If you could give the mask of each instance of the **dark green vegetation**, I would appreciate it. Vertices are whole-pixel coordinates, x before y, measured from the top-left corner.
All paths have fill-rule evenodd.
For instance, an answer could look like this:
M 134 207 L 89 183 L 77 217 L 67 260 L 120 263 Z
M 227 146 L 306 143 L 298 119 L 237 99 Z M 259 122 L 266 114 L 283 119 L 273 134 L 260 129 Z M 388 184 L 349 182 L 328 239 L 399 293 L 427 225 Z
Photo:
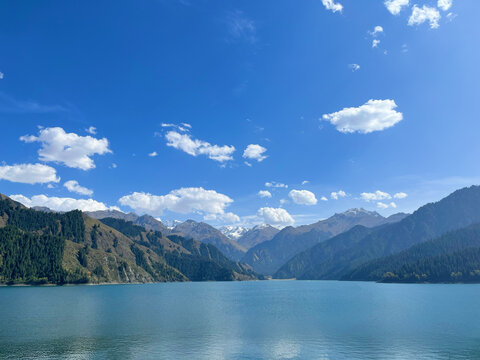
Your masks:
M 79 211 L 60 213 L 30 210 L 0 194 L 0 282 L 9 284 L 22 283 L 36 284 L 95 283 L 125 282 L 129 283 L 163 281 L 239 280 L 258 278 L 249 267 L 229 260 L 217 249 L 213 246 L 177 236 L 167 238 L 161 232 L 148 230 L 132 223 L 117 219 L 105 219 L 101 222 L 87 216 Z
M 439 202 L 427 204 L 397 223 L 382 226 L 372 229 L 356 227 L 344 233 L 318 244 L 294 257 L 279 269 L 274 277 L 283 278 L 314 279 L 332 279 L 353 278 L 355 273 L 356 279 L 366 279 L 379 280 L 379 275 L 385 268 L 369 272 L 368 262 L 398 253 L 409 248 L 414 245 L 436 238 L 449 231 L 463 228 L 480 221 L 480 187 L 473 186 L 456 191 Z M 469 250 L 463 250 L 453 243 L 452 250 L 461 252 L 439 255 L 444 262 L 451 264 L 446 267 L 454 273 L 462 272 L 463 277 L 467 267 L 473 266 L 472 272 L 476 266 L 470 260 L 470 256 L 465 258 L 466 267 L 459 265 L 457 270 L 454 265 L 461 257 L 467 255 Z M 395 281 L 395 274 L 399 278 L 405 274 L 421 272 L 421 276 L 429 273 L 426 268 L 421 267 L 419 262 L 417 271 L 413 268 L 407 268 L 400 273 L 395 273 L 391 281 Z M 432 279 L 424 281 L 441 281 L 433 278 L 440 279 L 440 275 L 432 275 Z M 379 260 L 380 264 L 388 263 L 387 259 Z M 434 255 L 427 261 L 437 261 Z M 417 266 L 413 264 L 408 266 Z
M 275 235 L 272 240 L 263 242 L 251 248 L 242 259 L 242 262 L 250 264 L 256 272 L 270 275 L 276 272 L 280 267 L 297 254 L 309 248 L 349 229 L 357 225 L 362 225 L 367 227 L 371 227 L 391 222 L 390 218 L 385 218 L 376 212 L 372 212 L 362 209 L 352 209 L 342 213 L 336 214 L 326 220 L 322 220 L 313 224 L 296 227 L 287 227 Z M 399 220 L 403 217 L 400 214 L 395 217 Z
M 359 267 L 342 278 L 345 280 L 359 280 L 393 282 L 455 282 L 460 281 L 467 282 L 480 280 L 480 222 L 466 228 L 448 232 L 438 238 L 415 245 L 399 253 L 371 261 Z

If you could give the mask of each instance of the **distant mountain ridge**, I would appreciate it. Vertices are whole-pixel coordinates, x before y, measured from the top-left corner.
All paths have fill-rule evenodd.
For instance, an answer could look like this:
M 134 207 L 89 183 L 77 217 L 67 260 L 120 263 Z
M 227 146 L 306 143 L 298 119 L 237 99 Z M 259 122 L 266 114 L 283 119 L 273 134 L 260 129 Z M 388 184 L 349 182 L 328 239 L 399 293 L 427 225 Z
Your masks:
M 177 234 L 186 237 L 190 237 L 198 241 L 214 245 L 228 257 L 233 260 L 238 261 L 242 258 L 246 251 L 246 249 L 244 248 L 235 241 L 229 238 L 223 234 L 217 229 L 208 224 L 201 222 L 197 222 L 193 220 L 188 220 L 179 224 L 171 230 L 171 234 Z
M 353 208 L 342 213 L 336 214 L 327 219 L 319 221 L 313 224 L 300 226 L 295 228 L 290 226 L 283 229 L 272 238 L 272 240 L 263 242 L 251 248 L 241 261 L 250 265 L 258 272 L 266 275 L 270 275 L 276 272 L 280 267 L 297 254 L 316 244 L 328 239 L 349 229 L 357 225 L 363 225 L 367 227 L 372 227 L 381 225 L 397 219 L 401 219 L 403 215 L 396 215 L 394 220 L 390 220 L 373 211 L 368 211 L 362 208 Z
M 140 216 L 134 213 L 124 213 L 120 211 L 116 210 L 106 210 L 102 211 L 86 212 L 87 215 L 93 218 L 98 219 L 110 218 L 121 219 L 125 221 L 130 221 L 137 225 L 142 226 L 149 230 L 160 231 L 165 234 L 169 234 L 170 229 L 162 223 L 162 222 L 147 214 Z
M 245 234 L 245 233 L 249 231 L 249 229 L 245 227 L 241 226 L 233 226 L 229 225 L 231 226 L 223 226 L 218 229 L 220 232 L 229 238 L 233 240 L 237 240 Z
M 272 239 L 280 230 L 268 224 L 261 224 L 255 226 L 244 233 L 241 237 L 236 240 L 241 245 L 247 250 L 259 244 Z
M 314 246 L 298 254 L 281 267 L 274 276 L 280 278 L 317 279 L 340 279 L 370 261 L 402 251 L 414 245 L 437 237 L 447 232 L 465 227 L 480 221 L 480 186 L 471 186 L 454 192 L 440 201 L 422 206 L 417 211 L 398 222 L 371 229 L 356 227 L 346 232 Z

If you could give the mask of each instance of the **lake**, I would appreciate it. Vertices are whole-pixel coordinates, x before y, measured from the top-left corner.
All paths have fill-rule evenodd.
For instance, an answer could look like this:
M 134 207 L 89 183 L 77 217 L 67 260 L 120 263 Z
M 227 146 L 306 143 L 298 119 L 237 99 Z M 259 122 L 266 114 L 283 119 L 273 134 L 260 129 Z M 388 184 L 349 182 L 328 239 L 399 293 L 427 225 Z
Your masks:
M 0 287 L 0 359 L 290 359 L 465 359 L 480 358 L 480 285 L 411 285 L 324 281 L 265 281 L 251 282 L 167 283 L 160 284 L 50 287 Z

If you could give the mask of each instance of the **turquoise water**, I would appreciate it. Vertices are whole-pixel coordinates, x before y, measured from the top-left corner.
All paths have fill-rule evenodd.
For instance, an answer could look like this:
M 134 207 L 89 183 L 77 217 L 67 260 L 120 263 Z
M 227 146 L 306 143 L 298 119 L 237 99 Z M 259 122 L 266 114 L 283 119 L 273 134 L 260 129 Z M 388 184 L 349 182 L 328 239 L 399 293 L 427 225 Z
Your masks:
M 101 286 L 0 288 L 0 358 L 13 359 L 296 359 L 468 359 L 480 358 L 480 285 L 407 285 L 322 281 L 265 281 L 259 282 L 183 283 Z

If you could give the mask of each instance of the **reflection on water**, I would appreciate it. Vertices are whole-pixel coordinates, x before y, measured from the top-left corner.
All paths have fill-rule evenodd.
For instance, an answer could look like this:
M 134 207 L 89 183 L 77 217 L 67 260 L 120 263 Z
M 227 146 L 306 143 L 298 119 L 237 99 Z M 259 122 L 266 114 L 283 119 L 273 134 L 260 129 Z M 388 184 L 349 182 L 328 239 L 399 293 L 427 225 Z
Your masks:
M 405 285 L 309 281 L 277 281 L 273 282 L 199 283 L 104 286 L 0 288 L 0 359 L 179 359 L 408 359 L 465 359 L 480 358 L 480 308 L 477 301 L 480 290 L 479 285 Z

